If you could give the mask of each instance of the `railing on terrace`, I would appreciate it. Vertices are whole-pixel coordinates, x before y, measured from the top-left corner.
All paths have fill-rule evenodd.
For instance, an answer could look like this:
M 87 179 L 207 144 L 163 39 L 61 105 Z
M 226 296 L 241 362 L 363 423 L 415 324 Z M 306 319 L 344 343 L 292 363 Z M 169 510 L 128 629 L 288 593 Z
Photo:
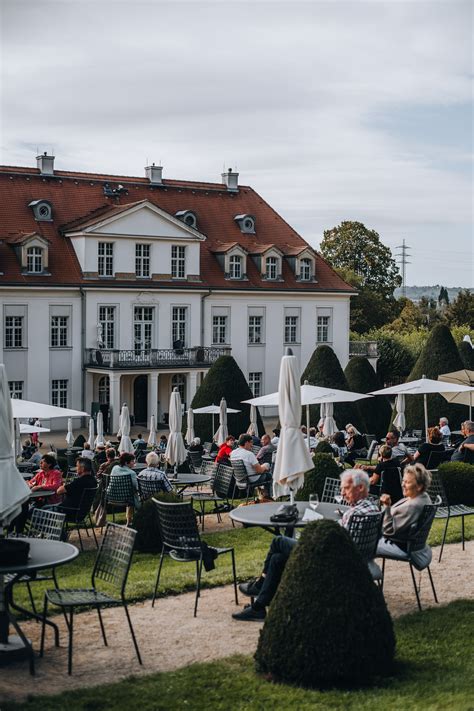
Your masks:
M 230 355 L 232 349 L 223 347 L 195 347 L 191 348 L 167 349 L 129 350 L 85 349 L 84 367 L 99 367 L 112 369 L 143 368 L 208 367 L 212 365 L 221 355 Z
M 378 345 L 376 341 L 350 341 L 349 346 L 349 357 L 360 356 L 371 358 L 378 358 Z

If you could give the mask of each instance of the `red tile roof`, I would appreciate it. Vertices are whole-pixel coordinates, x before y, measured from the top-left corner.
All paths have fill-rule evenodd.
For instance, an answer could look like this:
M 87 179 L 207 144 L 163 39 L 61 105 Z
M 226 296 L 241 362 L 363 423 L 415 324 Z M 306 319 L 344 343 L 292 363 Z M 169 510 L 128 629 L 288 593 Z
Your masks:
M 274 245 L 284 255 L 295 256 L 307 247 L 312 249 L 251 187 L 239 185 L 239 192 L 232 193 L 222 184 L 171 180 L 164 180 L 162 186 L 152 186 L 146 178 L 59 171 L 51 177 L 42 176 L 36 168 L 0 166 L 0 272 L 0 284 L 26 284 L 51 286 L 104 284 L 83 278 L 80 266 L 70 240 L 64 236 L 64 231 L 91 224 L 109 212 L 116 214 L 142 201 L 148 201 L 172 215 L 181 210 L 193 210 L 197 216 L 197 229 L 207 237 L 201 244 L 201 283 L 179 284 L 179 289 L 208 287 L 219 288 L 312 291 L 338 291 L 355 293 L 320 256 L 316 254 L 316 283 L 301 282 L 297 281 L 288 261 L 284 258 L 282 273 L 284 283 L 264 281 L 252 260 L 248 258 L 247 271 L 248 281 L 227 281 L 215 253 L 224 251 L 230 244 L 238 243 L 249 253 L 259 254 Z M 51 242 L 48 268 L 52 276 L 21 274 L 21 266 L 9 242 L 34 231 Z M 53 222 L 36 222 L 29 202 L 44 198 L 52 204 Z M 256 217 L 256 235 L 243 235 L 234 219 L 237 214 L 250 214 Z M 106 198 L 103 188 L 106 181 L 113 188 L 120 184 L 127 190 L 118 197 Z M 166 282 L 151 282 L 150 289 L 170 285 Z M 120 284 L 129 285 L 136 283 L 120 280 Z

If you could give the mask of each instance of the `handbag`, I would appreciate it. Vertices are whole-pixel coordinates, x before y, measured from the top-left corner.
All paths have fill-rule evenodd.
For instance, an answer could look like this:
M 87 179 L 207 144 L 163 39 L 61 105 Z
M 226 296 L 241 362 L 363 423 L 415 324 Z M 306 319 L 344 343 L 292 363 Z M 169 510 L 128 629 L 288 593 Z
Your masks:
M 296 504 L 284 504 L 279 507 L 274 515 L 270 517 L 270 521 L 276 523 L 292 523 L 298 520 L 299 513 L 298 508 Z

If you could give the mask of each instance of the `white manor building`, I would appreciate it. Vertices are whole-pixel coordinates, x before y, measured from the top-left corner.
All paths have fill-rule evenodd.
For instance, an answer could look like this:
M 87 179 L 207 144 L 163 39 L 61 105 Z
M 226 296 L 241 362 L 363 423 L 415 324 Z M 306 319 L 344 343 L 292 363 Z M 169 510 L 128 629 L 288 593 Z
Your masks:
M 280 360 L 286 346 L 291 346 L 303 369 L 318 343 L 331 344 L 344 368 L 349 358 L 349 301 L 354 292 L 320 257 L 251 187 L 239 185 L 237 172 L 224 173 L 220 184 L 162 179 L 162 167 L 147 166 L 144 179 L 54 170 L 54 157 L 46 154 L 37 157 L 37 168 L 0 167 L 0 298 L 2 319 L 0 358 L 6 365 L 12 396 L 94 412 L 102 409 L 112 432 L 117 430 L 121 403 L 127 401 L 136 423 L 146 425 L 153 413 L 162 424 L 166 420 L 171 389 L 178 385 L 185 408 L 189 406 L 199 384 L 213 362 L 222 354 L 233 354 L 256 396 L 277 390 Z

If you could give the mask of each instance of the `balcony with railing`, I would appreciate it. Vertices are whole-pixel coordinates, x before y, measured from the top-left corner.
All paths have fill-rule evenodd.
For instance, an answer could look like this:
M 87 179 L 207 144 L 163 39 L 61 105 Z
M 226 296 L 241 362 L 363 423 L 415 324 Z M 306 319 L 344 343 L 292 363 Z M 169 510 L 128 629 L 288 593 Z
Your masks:
M 350 341 L 349 346 L 349 357 L 362 356 L 367 358 L 372 359 L 378 358 L 378 345 L 376 341 Z
M 144 369 L 203 368 L 209 367 L 221 356 L 231 354 L 231 348 L 221 347 L 195 347 L 191 348 L 130 350 L 85 349 L 84 368 L 131 369 Z

